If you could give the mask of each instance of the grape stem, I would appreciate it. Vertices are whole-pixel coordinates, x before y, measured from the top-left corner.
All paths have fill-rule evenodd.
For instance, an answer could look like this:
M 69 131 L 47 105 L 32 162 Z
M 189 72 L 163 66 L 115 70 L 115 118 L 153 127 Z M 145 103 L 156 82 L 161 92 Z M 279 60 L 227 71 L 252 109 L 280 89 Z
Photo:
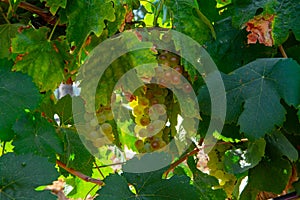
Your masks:
M 101 186 L 104 185 L 104 182 L 98 179 L 92 178 L 82 173 L 71 168 L 68 168 L 65 164 L 58 160 L 56 160 L 56 164 L 60 167 L 62 168 L 73 175 L 76 176 L 81 179 L 87 182 L 95 183 L 96 184 Z
M 288 57 L 282 45 L 281 45 L 278 47 L 283 57 L 284 58 L 288 58 Z

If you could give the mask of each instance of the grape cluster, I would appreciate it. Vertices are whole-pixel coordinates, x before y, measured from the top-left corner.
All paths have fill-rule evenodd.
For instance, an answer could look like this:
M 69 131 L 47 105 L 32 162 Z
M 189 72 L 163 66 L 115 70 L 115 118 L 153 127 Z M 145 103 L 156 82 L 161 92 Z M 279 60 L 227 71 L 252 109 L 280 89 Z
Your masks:
M 139 139 L 134 143 L 139 152 L 147 152 L 154 151 L 163 147 L 166 146 L 166 142 L 168 141 L 168 136 L 169 132 L 163 130 L 168 130 L 168 127 L 166 126 L 167 112 L 167 105 L 166 98 L 169 94 L 168 89 L 159 87 L 158 85 L 152 84 L 147 84 L 145 88 L 140 88 L 135 100 L 131 101 L 129 105 L 132 107 L 132 115 L 135 119 L 135 124 L 134 130 L 135 134 Z
M 90 141 L 91 141 L 94 146 L 94 147 L 98 148 L 107 144 L 111 144 L 114 140 L 113 128 L 111 124 L 113 119 L 114 118 L 112 113 L 110 107 L 106 106 L 102 106 L 98 111 L 95 116 L 94 114 L 86 112 L 84 115 L 84 119 L 86 123 L 85 128 L 85 132 L 88 134 L 85 134 L 85 138 Z
M 177 133 L 175 127 L 177 124 L 177 115 L 180 114 L 183 118 L 183 125 L 188 132 L 196 133 L 196 118 L 199 118 L 199 113 L 195 112 L 195 101 L 193 101 L 190 94 L 193 90 L 187 79 L 188 75 L 180 64 L 180 59 L 177 55 L 167 51 L 163 51 L 157 56 L 159 66 L 153 68 L 145 66 L 138 68 L 137 71 L 138 77 L 150 83 L 134 92 L 135 98 L 129 104 L 132 109 L 132 115 L 134 118 L 135 123 L 134 132 L 137 138 L 135 145 L 139 152 L 148 152 L 155 151 L 166 146 Z M 186 108 L 184 113 L 181 112 L 176 95 L 180 95 L 183 100 L 187 103 Z
M 230 149 L 230 144 L 218 144 L 214 146 L 214 148 L 208 153 L 209 159 L 209 163 L 208 161 L 207 167 L 210 169 L 209 174 L 216 177 L 219 181 L 220 186 L 226 193 L 229 198 L 232 195 L 234 188 L 237 178 L 232 174 L 228 173 L 225 171 L 224 161 L 224 157 L 226 150 Z

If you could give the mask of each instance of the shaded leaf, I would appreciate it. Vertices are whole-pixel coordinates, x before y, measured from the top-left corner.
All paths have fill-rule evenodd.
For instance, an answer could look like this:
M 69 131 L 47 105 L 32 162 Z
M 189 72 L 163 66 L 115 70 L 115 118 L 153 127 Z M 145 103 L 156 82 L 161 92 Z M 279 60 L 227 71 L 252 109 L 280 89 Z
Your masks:
M 123 199 L 148 199 L 158 199 L 162 200 L 173 199 L 199 199 L 196 189 L 190 183 L 189 177 L 185 176 L 179 176 L 175 175 L 169 179 L 161 179 L 162 175 L 165 169 L 144 173 L 128 173 L 124 172 L 124 176 L 116 175 L 116 174 L 108 176 L 104 181 L 106 185 L 98 191 L 99 196 L 96 198 L 97 200 L 104 199 L 114 199 L 118 200 Z M 135 188 L 136 194 L 132 193 L 129 189 L 128 184 L 132 184 Z
M 173 1 L 169 1 L 166 5 L 171 11 L 174 18 L 173 21 L 173 25 L 174 29 L 189 36 L 201 44 L 210 39 L 211 39 L 212 34 L 214 36 L 213 28 L 210 21 L 206 18 L 198 8 L 198 5 L 195 4 L 195 1 L 191 0 L 176 0 L 175 2 Z
M 40 96 L 36 87 L 32 82 L 32 80 L 29 76 L 19 73 L 11 72 L 8 61 L 1 64 L 0 69 L 0 140 L 7 141 L 11 140 L 14 135 L 11 129 L 13 124 L 18 116 L 23 113 L 25 109 L 34 109 L 38 104 L 40 100 Z
M 67 44 L 63 41 L 53 41 L 49 42 L 47 39 L 48 28 L 43 27 L 36 30 L 31 28 L 32 29 L 25 29 L 12 40 L 12 52 L 16 53 L 21 55 L 19 59 L 15 64 L 14 69 L 28 74 L 33 77 L 34 82 L 38 85 L 41 91 L 54 90 L 57 86 L 64 78 L 63 70 L 65 65 L 64 61 L 66 58 Z
M 4 25 L 0 25 L 0 39 L 1 37 L 0 44 L 0 58 L 5 58 L 9 57 L 10 53 L 9 48 L 10 50 L 11 43 L 11 39 L 14 38 L 17 33 L 18 29 L 21 25 L 19 24 L 2 24 Z
M 60 161 L 64 163 L 65 163 L 68 168 L 72 168 L 85 174 L 89 176 L 91 176 L 93 167 L 94 158 L 86 148 L 79 137 L 78 133 L 70 129 L 61 129 L 61 137 L 63 138 L 64 142 L 64 153 L 61 153 L 60 157 Z
M 274 131 L 271 135 L 267 135 L 267 141 L 274 151 L 278 151 L 279 154 L 288 158 L 292 161 L 296 161 L 298 158 L 298 152 L 295 148 L 290 142 L 283 134 L 278 131 Z
M 45 158 L 30 154 L 18 156 L 12 153 L 9 153 L 0 157 L 0 178 L 0 200 L 23 199 L 25 200 L 40 199 L 54 200 L 58 198 L 49 192 L 51 191 L 35 191 L 35 188 L 41 185 L 46 185 L 57 179 L 58 175 L 57 171 L 54 164 L 48 162 L 46 158 Z
M 241 195 L 241 200 L 250 199 L 255 199 L 256 195 L 261 191 L 271 192 L 277 194 L 281 194 L 283 190 L 284 190 L 292 172 L 292 168 L 288 160 L 286 160 L 277 155 L 273 155 L 270 157 L 266 156 L 257 166 L 249 170 L 248 177 L 248 183 Z
M 14 124 L 13 129 L 16 133 L 16 137 L 13 142 L 14 147 L 14 152 L 18 154 L 23 154 L 32 153 L 41 156 L 47 157 L 52 160 L 56 160 L 56 153 L 62 153 L 63 149 L 62 148 L 62 143 L 57 134 L 55 129 L 45 118 L 41 117 L 41 113 L 32 114 L 28 113 L 23 116 Z

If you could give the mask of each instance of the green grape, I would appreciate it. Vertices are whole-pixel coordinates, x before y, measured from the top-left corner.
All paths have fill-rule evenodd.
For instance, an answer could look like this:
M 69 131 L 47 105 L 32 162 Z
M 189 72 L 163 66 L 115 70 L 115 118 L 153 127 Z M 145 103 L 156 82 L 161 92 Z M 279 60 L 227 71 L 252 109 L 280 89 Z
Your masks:
M 100 124 L 104 123 L 107 119 L 106 115 L 104 113 L 100 113 L 98 114 L 97 112 L 97 117 L 98 121 Z
M 208 153 L 209 159 L 209 161 L 207 165 L 209 169 L 210 169 L 209 174 L 216 177 L 219 181 L 220 187 L 223 188 L 229 198 L 231 198 L 232 193 L 235 185 L 236 179 L 236 177 L 232 174 L 230 174 L 225 171 L 225 167 L 223 162 L 225 153 L 225 151 L 229 149 L 230 148 L 230 144 L 226 144 L 218 145 L 218 144 L 214 146 L 214 148 Z
M 139 116 L 144 114 L 144 108 L 142 106 L 138 105 L 134 106 L 132 110 L 132 114 L 135 116 Z
M 94 119 L 90 120 L 89 124 L 93 127 L 96 127 L 98 124 L 98 119 L 96 118 L 92 118 Z
M 109 121 L 114 119 L 113 113 L 110 111 L 106 111 L 105 114 L 106 120 L 110 120 Z M 99 122 L 101 123 L 100 120 Z M 99 120 L 99 119 L 98 118 L 98 120 Z
M 148 99 L 144 97 L 140 97 L 139 99 L 138 97 L 138 104 L 144 107 L 147 107 L 149 104 L 149 100 Z
M 108 123 L 105 123 L 101 125 L 101 129 L 105 135 L 111 134 L 113 129 L 112 130 L 112 126 Z

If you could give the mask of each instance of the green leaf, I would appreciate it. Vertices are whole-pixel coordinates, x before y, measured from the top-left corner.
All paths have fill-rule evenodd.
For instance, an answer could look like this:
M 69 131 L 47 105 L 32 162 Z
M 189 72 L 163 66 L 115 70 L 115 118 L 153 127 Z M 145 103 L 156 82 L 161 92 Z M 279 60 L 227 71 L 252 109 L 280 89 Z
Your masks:
M 78 133 L 70 129 L 61 129 L 61 133 L 64 141 L 64 153 L 61 153 L 60 157 L 60 161 L 64 163 L 65 163 L 68 168 L 72 168 L 85 174 L 89 176 L 91 176 L 93 167 L 94 158 L 86 148 L 79 137 Z
M 226 151 L 224 158 L 224 165 L 227 172 L 234 174 L 239 174 L 244 172 L 251 168 L 255 167 L 261 160 L 265 153 L 265 148 L 266 144 L 265 140 L 262 138 L 253 142 L 249 142 L 248 146 L 246 150 L 243 150 L 239 148 L 237 148 L 230 150 Z
M 211 39 L 211 35 L 214 36 L 214 33 L 213 28 L 210 21 L 206 18 L 198 8 L 198 6 L 196 5 L 194 0 L 178 0 L 174 1 L 170 1 L 165 5 L 171 10 L 173 17 L 173 25 L 174 29 L 189 36 L 201 44 L 210 39 Z
M 99 196 L 94 199 L 96 200 L 108 200 L 106 199 L 115 200 L 136 199 L 134 194 L 129 190 L 128 183 L 124 177 L 116 174 L 113 174 L 104 179 L 105 183 L 105 186 L 98 191 Z M 142 199 L 143 198 L 138 198 L 138 199 Z
M 9 153 L 0 157 L 0 178 L 0 200 L 22 199 L 26 200 L 39 199 L 52 199 L 54 200 L 58 198 L 53 195 L 48 191 L 35 191 L 35 188 L 41 185 L 51 184 L 51 182 L 57 179 L 58 175 L 54 164 L 48 162 L 46 158 L 45 158 L 30 154 L 18 156 L 12 153 Z
M 18 116 L 23 113 L 25 109 L 34 109 L 38 104 L 40 100 L 40 96 L 36 87 L 32 82 L 32 80 L 29 76 L 19 73 L 11 72 L 8 66 L 11 64 L 3 62 L 0 68 L 0 111 L 1 109 L 0 116 L 0 140 L 7 141 L 11 140 L 14 135 L 11 129 L 13 124 Z
M 284 190 L 292 172 L 292 168 L 288 160 L 286 160 L 277 155 L 273 155 L 272 157 L 266 157 L 255 167 L 249 170 L 248 177 L 248 183 L 241 195 L 241 200 L 249 199 L 255 199 L 256 195 L 261 191 L 271 192 L 277 194 L 281 194 L 283 190 Z M 272 149 L 269 150 L 272 151 Z
M 296 161 L 298 158 L 298 152 L 295 148 L 290 142 L 283 134 L 278 131 L 275 131 L 271 134 L 266 136 L 267 140 L 267 141 L 274 151 L 278 151 L 279 154 L 283 156 L 285 156 L 292 161 Z
M 67 0 L 40 0 L 42 3 L 43 1 L 46 2 L 46 6 L 49 7 L 50 7 L 50 11 L 52 15 L 55 15 L 58 10 L 61 6 L 61 8 L 66 8 L 67 2 Z
M 300 106 L 299 104 L 298 109 L 297 116 L 298 114 L 299 121 L 300 123 Z
M 22 117 L 14 124 L 13 129 L 16 134 L 16 136 L 13 142 L 14 147 L 14 152 L 18 154 L 23 154 L 32 153 L 41 156 L 47 157 L 52 160 L 56 160 L 56 153 L 62 153 L 63 150 L 61 141 L 58 136 L 55 129 L 45 118 L 41 117 L 40 113 L 31 114 L 29 113 Z
M 292 30 L 297 40 L 300 41 L 300 22 L 298 19 L 298 15 L 300 11 L 300 5 L 298 0 L 276 0 L 278 1 L 270 0 L 264 0 L 260 1 L 256 0 L 251 0 L 246 3 L 242 1 L 235 1 L 235 15 L 233 16 L 233 20 L 234 24 L 240 27 L 244 25 L 248 20 L 254 17 L 259 9 L 263 9 L 262 15 L 271 14 L 275 16 L 272 26 L 273 30 L 272 31 L 272 36 L 275 44 L 280 45 L 286 41 L 289 34 L 289 30 Z
M 65 125 L 74 123 L 73 122 L 72 101 L 72 99 L 78 97 L 74 97 L 72 98 L 69 94 L 60 99 L 58 101 L 55 105 L 53 109 L 54 113 L 58 114 L 58 115 L 60 118 L 60 124 L 65 124 Z
M 270 133 L 275 127 L 275 125 L 281 126 L 285 119 L 286 110 L 284 108 L 280 103 L 280 99 L 282 98 L 290 105 L 298 105 L 300 92 L 300 81 L 299 77 L 300 73 L 300 68 L 298 64 L 291 59 L 259 59 L 234 71 L 228 75 L 223 75 L 227 98 L 227 111 L 226 122 L 239 122 L 241 132 L 244 132 L 246 137 L 252 140 L 262 137 L 267 133 Z M 203 112 L 210 113 L 210 102 L 206 86 L 200 90 L 198 97 L 200 104 L 200 108 Z M 286 86 L 289 81 L 289 87 Z
M 54 90 L 57 86 L 64 78 L 63 70 L 65 65 L 64 61 L 66 58 L 66 52 L 68 48 L 65 41 L 52 41 L 50 43 L 47 39 L 48 28 L 43 27 L 36 30 L 31 28 L 23 30 L 22 33 L 18 34 L 12 41 L 12 53 L 22 54 L 22 58 L 15 63 L 14 69 L 28 74 L 33 77 L 34 82 L 38 85 L 41 91 Z
M 18 28 L 22 25 L 18 24 L 2 24 L 4 25 L 0 25 L 0 39 L 1 37 L 0 44 L 0 58 L 5 58 L 9 57 L 11 53 L 10 52 L 9 50 L 11 45 L 11 39 L 14 38 L 18 30 Z
M 67 15 L 69 23 L 67 27 L 67 38 L 70 43 L 74 42 L 74 44 L 79 50 L 83 44 L 90 33 L 95 33 L 95 35 L 99 37 L 103 31 L 105 27 L 104 21 L 106 20 L 110 21 L 114 21 L 115 19 L 113 4 L 110 0 L 93 0 L 89 1 L 76 0 L 68 2 L 67 9 Z
M 115 12 L 115 17 L 117 18 L 113 21 L 112 22 L 108 21 L 107 23 L 107 27 L 109 36 L 111 36 L 118 32 L 120 30 L 121 26 L 125 26 L 126 9 L 125 8 L 122 1 L 115 1 L 114 4 L 114 9 L 118 12 Z M 121 30 L 120 32 L 122 32 Z
M 165 169 L 161 169 L 161 170 L 144 173 L 128 173 L 124 172 L 123 176 L 117 175 L 111 175 L 104 179 L 105 185 L 103 188 L 98 191 L 99 196 L 96 198 L 97 200 L 106 199 L 118 200 L 123 199 L 138 199 L 142 200 L 157 199 L 163 200 L 174 199 L 178 199 L 179 196 L 181 200 L 182 199 L 195 199 L 199 200 L 199 195 L 194 187 L 190 183 L 190 179 L 186 176 L 179 176 L 175 175 L 169 179 L 161 179 L 162 175 Z M 135 194 L 129 190 L 128 183 L 134 186 L 136 193 Z

